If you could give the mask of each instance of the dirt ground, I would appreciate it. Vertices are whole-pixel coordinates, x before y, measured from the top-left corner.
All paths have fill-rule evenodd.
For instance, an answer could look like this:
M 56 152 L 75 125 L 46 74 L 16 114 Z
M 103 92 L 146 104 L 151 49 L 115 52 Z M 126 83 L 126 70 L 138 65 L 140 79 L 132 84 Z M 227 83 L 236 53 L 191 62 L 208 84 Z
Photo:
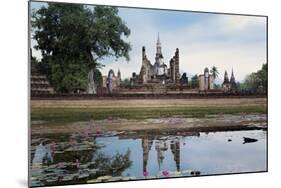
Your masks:
M 32 127 L 32 134 L 41 134 L 64 133 L 68 133 L 81 132 L 86 131 L 93 132 L 100 131 L 98 132 L 119 131 L 127 133 L 131 131 L 180 131 L 194 131 L 198 132 L 203 131 L 219 131 L 242 130 L 263 129 L 267 129 L 267 118 L 266 114 L 246 114 L 228 115 L 222 114 L 220 115 L 211 115 L 206 118 L 182 118 L 174 117 L 168 118 L 148 119 L 141 121 L 121 119 L 108 120 L 93 120 L 85 122 L 77 122 L 66 125 L 56 126 L 41 126 L 39 125 Z
M 116 100 L 112 99 L 104 100 L 31 100 L 31 108 L 97 108 L 95 107 L 102 108 L 112 108 L 141 107 L 166 107 L 179 106 L 177 107 L 183 106 L 198 107 L 221 106 L 240 106 L 263 105 L 267 105 L 267 99 L 265 98 L 213 98 L 211 99 L 120 99 Z

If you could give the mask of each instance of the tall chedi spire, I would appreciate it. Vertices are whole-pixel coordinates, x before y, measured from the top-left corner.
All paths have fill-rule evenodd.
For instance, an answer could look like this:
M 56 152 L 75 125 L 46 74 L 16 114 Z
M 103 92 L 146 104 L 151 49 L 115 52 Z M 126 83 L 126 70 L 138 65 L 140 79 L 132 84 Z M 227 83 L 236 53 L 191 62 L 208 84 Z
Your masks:
M 161 49 L 161 45 L 159 33 L 158 31 L 157 43 L 157 47 L 160 47 Z
M 224 76 L 224 80 L 223 84 L 229 83 L 229 80 L 228 75 L 226 70 Z
M 233 71 L 233 67 L 232 70 L 230 81 L 231 83 L 235 83 L 235 79 Z
M 233 71 L 233 67 L 232 70 L 230 81 L 231 85 L 231 90 L 232 92 L 236 92 L 237 90 L 237 86 L 235 80 L 234 74 Z
M 163 58 L 161 44 L 160 40 L 159 31 L 158 34 L 156 46 L 156 61 L 157 63 L 159 59 L 162 58 Z

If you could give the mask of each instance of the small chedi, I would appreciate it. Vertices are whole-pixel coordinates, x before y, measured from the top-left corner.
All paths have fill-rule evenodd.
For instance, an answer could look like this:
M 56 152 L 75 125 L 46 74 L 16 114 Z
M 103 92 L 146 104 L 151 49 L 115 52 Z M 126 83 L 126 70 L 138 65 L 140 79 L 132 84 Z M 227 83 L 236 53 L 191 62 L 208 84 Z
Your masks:
M 226 70 L 224 76 L 224 81 L 222 85 L 222 88 L 224 92 L 236 92 L 237 90 L 237 86 L 235 80 L 234 74 L 233 72 L 233 68 L 232 70 L 231 77 L 229 81 L 228 75 Z

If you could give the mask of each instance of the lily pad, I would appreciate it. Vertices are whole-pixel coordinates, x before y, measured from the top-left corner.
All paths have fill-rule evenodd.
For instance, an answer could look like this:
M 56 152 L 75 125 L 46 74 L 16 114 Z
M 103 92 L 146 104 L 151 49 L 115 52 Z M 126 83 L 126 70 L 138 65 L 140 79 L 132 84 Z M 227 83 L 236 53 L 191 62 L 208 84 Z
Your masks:
M 88 180 L 87 183 L 98 183 L 103 181 L 99 179 L 91 179 L 93 180 Z
M 101 176 L 96 179 L 101 180 L 103 180 L 101 181 L 107 180 L 113 176 Z

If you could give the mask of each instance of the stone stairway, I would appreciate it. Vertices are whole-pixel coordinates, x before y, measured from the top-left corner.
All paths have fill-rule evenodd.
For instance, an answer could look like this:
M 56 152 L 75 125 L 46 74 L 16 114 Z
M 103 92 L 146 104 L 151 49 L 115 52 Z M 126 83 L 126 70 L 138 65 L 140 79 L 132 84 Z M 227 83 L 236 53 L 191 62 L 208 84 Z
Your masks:
M 46 77 L 46 76 L 38 74 L 32 74 L 31 77 L 31 94 L 50 94 L 54 93 L 54 89 L 51 87 L 49 82 Z

